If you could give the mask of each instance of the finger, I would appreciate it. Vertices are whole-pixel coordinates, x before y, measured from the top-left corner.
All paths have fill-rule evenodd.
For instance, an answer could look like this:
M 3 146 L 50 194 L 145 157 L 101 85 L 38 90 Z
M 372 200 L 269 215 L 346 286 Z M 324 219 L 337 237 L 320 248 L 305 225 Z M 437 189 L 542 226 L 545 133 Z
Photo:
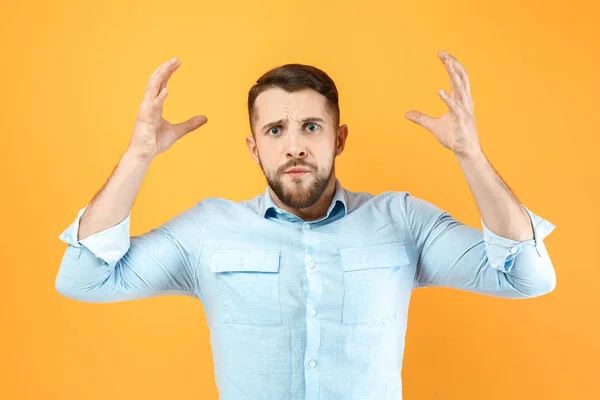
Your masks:
M 411 110 L 406 113 L 405 116 L 407 119 L 417 124 L 422 126 L 428 130 L 433 132 L 434 127 L 435 119 L 420 112 L 415 110 Z
M 441 49 L 439 53 L 438 54 L 440 58 L 445 64 L 446 60 L 448 60 L 452 61 L 455 68 L 459 74 L 460 78 L 462 79 L 467 76 L 467 74 L 466 70 L 462 65 L 455 57 L 448 53 L 442 50 Z
M 470 93 L 470 83 L 467 71 L 464 67 L 455 57 L 442 50 L 437 53 L 444 64 L 446 59 L 451 60 L 454 68 L 457 72 L 465 87 L 467 93 Z
M 162 64 L 152 75 L 149 80 L 144 96 L 144 102 L 151 104 L 157 96 L 161 89 L 161 85 L 163 77 L 167 71 L 171 68 L 174 62 L 175 58 L 174 58 Z
M 156 87 L 156 94 L 160 93 L 167 83 L 169 79 L 172 75 L 175 70 L 179 67 L 180 61 L 176 58 L 174 58 L 165 63 L 164 67 L 157 73 L 153 79 L 155 81 L 154 84 L 158 83 Z
M 452 89 L 454 96 L 455 100 L 462 104 L 466 101 L 468 96 L 465 90 L 464 83 L 459 76 L 454 68 L 453 61 L 447 61 L 445 64 L 451 79 Z
M 148 100 L 154 100 L 159 92 L 159 86 L 156 85 L 160 81 L 158 77 L 163 70 L 169 65 L 170 61 L 167 61 L 160 65 L 153 73 L 150 77 L 147 84 L 145 94 L 145 100 L 147 96 Z
M 158 109 L 162 109 L 165 100 L 168 94 L 168 90 L 165 86 L 165 88 L 163 88 L 154 101 L 154 107 Z
M 202 115 L 198 115 L 184 122 L 172 125 L 177 138 L 181 138 L 188 133 L 195 130 L 207 122 L 207 117 Z
M 470 87 L 470 81 L 467 73 L 463 66 L 455 59 L 453 58 L 451 62 L 451 66 L 456 73 L 458 74 L 462 83 L 461 87 L 462 95 L 462 104 L 472 112 L 473 110 L 473 102 Z
M 451 91 L 450 96 L 456 99 L 460 98 L 462 94 L 460 91 L 461 82 L 459 77 L 456 72 L 451 66 L 451 61 L 447 59 L 443 64 L 446 69 L 450 78 Z
M 448 106 L 453 113 L 457 116 L 462 115 L 462 110 L 459 105 L 457 101 L 455 100 L 441 89 L 438 89 L 438 93 L 443 100 Z
M 161 83 L 161 85 L 159 89 L 159 93 L 163 88 L 165 88 L 169 80 L 174 72 L 178 69 L 181 64 L 181 61 L 177 59 L 165 72 L 165 74 Z

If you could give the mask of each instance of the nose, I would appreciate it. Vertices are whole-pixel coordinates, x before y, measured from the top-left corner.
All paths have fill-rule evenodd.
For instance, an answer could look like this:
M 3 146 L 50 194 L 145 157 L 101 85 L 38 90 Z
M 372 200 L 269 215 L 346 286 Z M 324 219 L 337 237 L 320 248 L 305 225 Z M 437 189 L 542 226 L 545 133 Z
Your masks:
M 287 141 L 286 146 L 287 158 L 305 158 L 307 154 L 306 147 L 301 133 L 294 132 L 287 135 Z

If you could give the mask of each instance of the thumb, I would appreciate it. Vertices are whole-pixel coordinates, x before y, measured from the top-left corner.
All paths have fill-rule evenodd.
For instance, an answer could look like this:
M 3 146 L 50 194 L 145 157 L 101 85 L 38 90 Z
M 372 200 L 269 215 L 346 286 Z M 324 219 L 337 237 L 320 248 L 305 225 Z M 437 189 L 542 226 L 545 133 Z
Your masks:
M 435 119 L 420 112 L 415 110 L 411 110 L 406 113 L 405 116 L 407 119 L 417 124 L 422 126 L 432 132 Z
M 173 126 L 174 131 L 178 139 L 182 137 L 188 133 L 195 130 L 207 122 L 207 117 L 203 115 L 198 115 L 190 119 L 181 123 L 175 124 Z

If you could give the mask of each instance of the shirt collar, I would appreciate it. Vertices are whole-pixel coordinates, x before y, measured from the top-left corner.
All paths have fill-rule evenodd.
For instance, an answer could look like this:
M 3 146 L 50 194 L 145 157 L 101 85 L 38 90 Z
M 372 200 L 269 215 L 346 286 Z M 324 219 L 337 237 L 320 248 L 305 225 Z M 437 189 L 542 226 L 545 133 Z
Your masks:
M 335 208 L 341 208 L 344 216 L 347 214 L 347 202 L 345 192 L 338 178 L 336 176 L 335 181 L 336 182 L 334 195 L 328 208 L 327 213 L 324 219 L 327 219 Z M 289 214 L 287 211 L 283 210 L 276 206 L 271 197 L 269 191 L 269 187 L 268 184 L 263 195 L 263 201 L 262 216 L 266 218 L 269 215 L 283 213 Z

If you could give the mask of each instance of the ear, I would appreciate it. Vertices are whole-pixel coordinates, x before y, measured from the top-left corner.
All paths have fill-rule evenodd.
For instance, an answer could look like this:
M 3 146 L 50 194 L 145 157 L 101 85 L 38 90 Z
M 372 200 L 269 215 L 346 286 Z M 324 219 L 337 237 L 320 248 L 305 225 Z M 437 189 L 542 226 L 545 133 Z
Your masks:
M 260 165 L 258 156 L 258 152 L 255 140 L 256 139 L 252 136 L 254 135 L 250 135 L 246 137 L 246 144 L 251 157 L 257 165 Z
M 346 140 L 348 135 L 348 128 L 346 124 L 340 126 L 337 130 L 336 141 L 336 156 L 340 155 L 343 151 L 345 147 Z

